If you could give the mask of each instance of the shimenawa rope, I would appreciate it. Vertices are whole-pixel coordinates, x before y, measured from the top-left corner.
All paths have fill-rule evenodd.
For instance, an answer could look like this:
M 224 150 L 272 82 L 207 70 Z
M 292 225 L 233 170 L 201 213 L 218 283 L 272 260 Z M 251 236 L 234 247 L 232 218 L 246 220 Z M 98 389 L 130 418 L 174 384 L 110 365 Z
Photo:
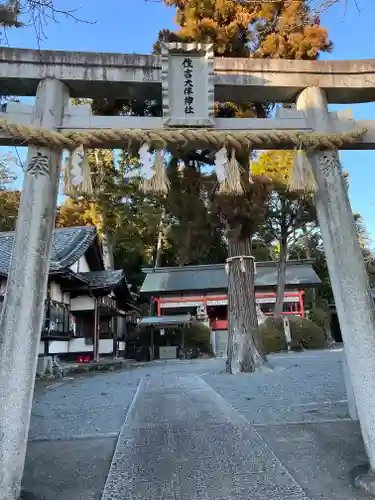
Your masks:
M 323 150 L 338 149 L 346 144 L 355 143 L 364 135 L 366 129 L 359 127 L 350 132 L 324 134 L 313 132 L 283 131 L 275 130 L 250 132 L 246 131 L 232 131 L 200 129 L 165 129 L 155 130 L 133 129 L 112 129 L 90 130 L 83 132 L 59 132 L 32 126 L 11 123 L 5 120 L 0 120 L 0 130 L 21 141 L 26 144 L 49 148 L 55 150 L 73 150 L 82 144 L 86 148 L 125 148 L 134 144 L 139 146 L 145 143 L 149 144 L 151 148 L 159 149 L 186 150 L 203 149 L 218 150 L 223 147 L 230 149 L 241 150 L 245 148 L 260 149 L 271 149 L 278 144 L 287 148 L 301 147 L 306 150 Z

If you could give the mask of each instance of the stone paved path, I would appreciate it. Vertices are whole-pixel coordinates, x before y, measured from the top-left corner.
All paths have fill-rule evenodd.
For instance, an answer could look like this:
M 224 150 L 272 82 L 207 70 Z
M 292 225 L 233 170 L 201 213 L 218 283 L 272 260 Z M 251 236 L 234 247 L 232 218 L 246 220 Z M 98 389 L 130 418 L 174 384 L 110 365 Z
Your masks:
M 24 489 L 33 493 L 35 500 L 215 500 L 364 500 L 368 497 L 350 488 L 349 474 L 353 467 L 367 461 L 358 423 L 349 419 L 342 369 L 342 353 L 338 351 L 316 351 L 300 353 L 273 355 L 268 358 L 272 369 L 263 373 L 229 376 L 223 372 L 224 361 L 219 359 L 184 361 L 154 362 L 133 370 L 86 376 L 54 382 L 47 387 L 39 384 L 35 394 L 24 478 Z
M 121 432 L 103 494 L 102 500 L 122 500 L 126 499 L 143 500 L 168 499 L 191 500 L 234 500 L 248 498 L 255 500 L 297 500 L 307 498 L 301 488 L 269 448 L 255 429 L 250 426 L 246 419 L 233 409 L 210 387 L 198 376 L 161 375 L 142 379 Z

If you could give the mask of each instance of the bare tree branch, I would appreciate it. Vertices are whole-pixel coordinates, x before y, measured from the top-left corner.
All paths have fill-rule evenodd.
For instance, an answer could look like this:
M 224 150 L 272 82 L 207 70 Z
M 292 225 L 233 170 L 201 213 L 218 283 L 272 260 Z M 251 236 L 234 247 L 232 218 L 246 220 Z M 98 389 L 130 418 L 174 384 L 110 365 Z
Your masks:
M 35 29 L 38 42 L 46 38 L 45 29 L 50 22 L 59 23 L 61 18 L 69 18 L 77 22 L 88 24 L 96 24 L 96 21 L 91 21 L 78 16 L 79 7 L 74 9 L 64 10 L 57 7 L 54 0 L 9 0 L 5 3 L 0 3 L 0 24 L 5 29 L 13 27 L 31 26 Z M 23 17 L 26 21 L 20 21 Z
M 314 233 L 319 231 L 319 227 L 318 226 L 314 224 L 310 229 L 303 233 L 301 233 L 297 236 L 294 234 L 292 238 L 288 241 L 288 245 L 290 249 L 291 251 L 295 245 L 301 240 L 306 237 L 314 234 Z

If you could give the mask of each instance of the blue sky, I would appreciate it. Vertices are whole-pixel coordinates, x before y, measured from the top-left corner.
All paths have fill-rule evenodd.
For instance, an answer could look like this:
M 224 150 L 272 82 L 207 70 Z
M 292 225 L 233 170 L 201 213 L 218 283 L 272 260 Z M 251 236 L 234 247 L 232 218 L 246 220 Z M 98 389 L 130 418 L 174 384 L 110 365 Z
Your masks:
M 149 53 L 160 29 L 174 27 L 174 11 L 156 0 L 81 0 L 56 0 L 56 6 L 64 10 L 75 9 L 75 16 L 95 24 L 78 23 L 69 18 L 60 17 L 58 24 L 51 22 L 44 28 L 45 39 L 38 41 L 35 29 L 31 27 L 9 30 L 7 34 L 7 43 L 12 47 L 78 51 L 137 53 Z M 345 0 L 341 0 L 338 5 L 334 5 L 329 11 L 321 16 L 322 25 L 328 28 L 330 37 L 334 44 L 334 51 L 330 54 L 323 54 L 321 59 L 365 59 L 375 57 L 374 19 L 375 15 L 375 2 L 371 0 L 348 0 L 345 8 Z M 375 169 L 373 165 L 375 158 L 375 151 L 348 151 L 340 153 L 344 169 L 350 174 L 350 196 L 353 210 L 360 212 L 363 216 L 370 235 L 375 239 Z M 355 119 L 375 119 L 375 103 L 351 105 Z M 349 106 L 332 106 L 332 110 L 349 108 Z M 357 11 L 356 4 L 360 7 L 360 12 Z

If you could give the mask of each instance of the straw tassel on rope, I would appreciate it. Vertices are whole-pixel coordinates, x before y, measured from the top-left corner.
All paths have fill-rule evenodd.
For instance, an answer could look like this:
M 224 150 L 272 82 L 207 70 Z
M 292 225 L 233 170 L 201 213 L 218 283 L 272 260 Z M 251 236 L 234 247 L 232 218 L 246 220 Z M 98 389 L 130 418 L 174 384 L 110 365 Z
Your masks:
M 141 174 L 143 178 L 141 188 L 144 193 L 152 193 L 160 195 L 164 195 L 168 194 L 170 185 L 164 164 L 164 158 L 162 153 L 159 149 L 155 153 L 155 160 L 153 165 L 153 156 L 149 151 L 149 144 L 143 144 L 139 151 L 139 155 L 141 166 Z
M 91 196 L 93 194 L 93 190 L 91 178 L 91 171 L 86 152 L 84 147 L 81 145 L 73 151 L 69 153 L 65 161 L 63 189 L 65 195 L 73 197 L 80 195 L 87 195 Z
M 309 193 L 315 193 L 317 189 L 317 185 L 310 161 L 309 161 L 305 151 L 301 149 L 295 150 L 293 166 L 290 178 L 289 177 L 288 187 L 289 191 Z
M 234 149 L 233 151 L 232 149 L 230 161 L 228 159 L 226 147 L 222 147 L 215 155 L 215 170 L 219 183 L 219 194 L 230 195 L 242 195 L 244 191 L 241 179 L 242 169 L 236 158 Z
M 63 170 L 64 175 L 63 176 L 63 194 L 71 197 L 75 196 L 73 183 L 72 182 L 72 173 L 71 164 L 69 160 L 69 156 L 65 158 L 65 166 Z

